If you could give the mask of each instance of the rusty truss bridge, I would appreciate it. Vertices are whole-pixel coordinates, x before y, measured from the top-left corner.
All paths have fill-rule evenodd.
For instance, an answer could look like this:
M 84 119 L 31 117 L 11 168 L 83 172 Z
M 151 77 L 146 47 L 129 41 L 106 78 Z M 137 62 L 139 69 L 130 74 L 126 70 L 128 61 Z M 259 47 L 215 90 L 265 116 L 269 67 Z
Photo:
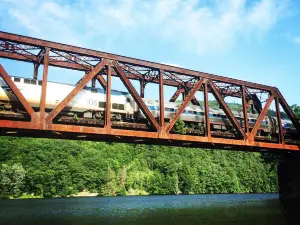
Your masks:
M 273 87 L 239 80 L 152 62 L 117 55 L 38 39 L 4 32 L 0 32 L 0 57 L 13 60 L 33 63 L 33 80 L 38 80 L 38 67 L 43 64 L 43 73 L 40 82 L 41 94 L 39 107 L 33 107 L 0 63 L 0 74 L 6 85 L 6 90 L 15 95 L 19 102 L 20 106 L 16 111 L 13 107 L 0 111 L 0 135 L 43 137 L 130 142 L 131 143 L 150 143 L 179 146 L 236 149 L 249 151 L 272 150 L 300 150 L 299 137 L 300 125 L 291 109 L 278 89 Z M 78 118 L 70 118 L 60 115 L 81 91 L 88 86 L 95 87 L 100 84 L 105 91 L 105 111 L 101 120 Z M 50 111 L 47 107 L 48 70 L 49 66 L 82 71 L 82 77 L 71 92 Z M 145 118 L 145 122 L 136 121 L 126 122 L 112 120 L 112 100 L 112 76 L 119 78 L 126 88 Z M 186 133 L 182 134 L 174 132 L 174 125 L 189 105 L 197 106 L 203 109 L 203 119 L 202 129 L 187 128 Z M 216 130 L 211 118 L 210 113 L 208 96 L 213 96 L 226 116 L 230 128 L 225 131 Z M 277 126 L 277 132 L 267 137 L 260 134 L 260 127 L 272 103 L 275 103 Z M 158 111 L 158 116 L 154 116 L 143 99 L 146 85 L 150 83 L 156 84 L 159 90 Z M 235 114 L 225 101 L 225 97 L 240 99 L 242 119 L 237 119 Z M 286 137 L 282 122 L 282 115 L 280 106 L 293 125 L 296 134 L 291 137 Z M 175 102 L 182 95 L 182 100 L 170 118 L 166 119 L 165 103 Z M 170 86 L 176 90 L 171 99 L 166 100 L 164 96 L 164 90 Z M 256 122 L 251 125 L 248 118 L 249 112 L 256 113 Z M 138 81 L 141 89 L 137 91 L 133 85 L 132 80 Z M 203 102 L 195 95 L 200 92 L 203 97 Z

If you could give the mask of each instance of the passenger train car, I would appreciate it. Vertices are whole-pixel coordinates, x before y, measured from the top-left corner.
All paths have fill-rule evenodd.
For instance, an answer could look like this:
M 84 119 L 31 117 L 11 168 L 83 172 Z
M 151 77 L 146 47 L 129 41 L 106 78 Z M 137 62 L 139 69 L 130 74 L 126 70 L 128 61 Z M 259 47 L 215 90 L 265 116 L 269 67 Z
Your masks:
M 68 105 L 59 115 L 76 116 L 83 118 L 92 118 L 96 120 L 100 120 L 104 118 L 104 114 L 106 106 L 106 97 L 104 89 L 97 88 L 85 87 Z M 145 117 L 129 93 L 115 90 L 111 91 L 111 108 L 112 120 L 119 121 L 145 121 Z M 41 88 L 42 82 L 39 80 L 17 77 L 10 77 L 33 108 L 39 108 L 41 93 Z M 58 105 L 73 89 L 73 85 L 64 84 L 52 82 L 47 82 L 46 105 L 46 110 L 50 111 Z M 15 96 L 5 82 L 0 77 L 0 110 L 21 110 L 19 103 Z M 200 106 L 188 105 L 180 117 L 187 124 L 192 124 L 196 125 L 205 123 L 205 112 Z M 218 131 L 230 131 L 232 126 L 229 120 L 222 110 L 216 110 L 210 109 L 209 113 L 212 129 Z M 277 118 L 266 116 L 263 121 L 259 129 L 259 133 L 265 136 L 278 133 Z M 146 105 L 155 118 L 159 118 L 160 112 L 158 100 L 147 99 L 143 99 Z M 165 120 L 168 121 L 174 114 L 179 107 L 179 103 L 169 102 L 165 102 Z M 282 120 L 283 129 L 285 133 L 290 134 L 297 133 L 291 121 Z M 257 114 L 248 113 L 249 128 L 252 129 L 257 119 Z M 233 112 L 234 116 L 241 125 L 244 126 L 243 115 L 241 112 Z
M 77 94 L 73 99 L 62 112 L 62 114 L 72 116 L 76 114 L 79 117 L 99 119 L 103 117 L 106 106 L 106 99 L 105 90 L 97 88 L 86 87 Z M 115 90 L 112 90 L 111 99 L 112 105 L 111 109 L 112 119 L 118 120 L 125 119 L 133 119 L 134 112 L 138 110 L 136 104 L 129 93 Z M 39 108 L 39 106 L 41 95 L 41 89 L 42 81 L 25 78 L 13 77 L 11 78 L 24 96 L 33 108 Z M 74 85 L 63 84 L 51 82 L 47 82 L 46 105 L 46 110 L 50 111 L 54 108 L 74 89 Z M 4 81 L 0 79 L 0 108 L 10 104 L 10 108 L 16 108 L 18 101 Z

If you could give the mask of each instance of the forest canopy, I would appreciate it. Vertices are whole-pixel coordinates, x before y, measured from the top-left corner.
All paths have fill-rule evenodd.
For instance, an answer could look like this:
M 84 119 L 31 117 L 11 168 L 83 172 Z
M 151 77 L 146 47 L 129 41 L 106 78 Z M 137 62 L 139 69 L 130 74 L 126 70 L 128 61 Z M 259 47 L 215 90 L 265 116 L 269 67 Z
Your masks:
M 0 137 L 0 196 L 5 197 L 18 197 L 25 195 L 48 197 L 74 195 L 79 192 L 86 191 L 105 196 L 136 194 L 187 194 L 210 193 L 244 193 L 277 192 L 277 178 L 273 163 L 266 163 L 260 153 L 252 153 L 233 151 L 196 149 L 192 148 L 157 146 L 153 145 L 139 145 L 115 143 L 63 140 L 24 138 Z

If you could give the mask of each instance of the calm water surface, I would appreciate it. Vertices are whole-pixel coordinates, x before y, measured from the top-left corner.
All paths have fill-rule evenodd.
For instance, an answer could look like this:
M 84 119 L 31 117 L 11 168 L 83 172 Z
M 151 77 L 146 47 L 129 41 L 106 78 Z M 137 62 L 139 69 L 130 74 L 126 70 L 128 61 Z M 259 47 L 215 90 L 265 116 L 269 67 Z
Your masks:
M 240 195 L 200 195 L 178 196 L 156 196 L 100 197 L 65 198 L 45 199 L 0 200 L 0 224 L 26 224 L 31 225 L 40 224 L 44 225 L 53 224 L 77 225 L 84 224 L 170 224 L 174 225 L 185 224 L 224 224 L 233 225 L 237 224 L 254 225 L 264 225 L 268 224 L 273 225 L 292 224 L 286 218 L 278 199 L 278 195 L 274 194 L 252 194 L 246 195 L 242 194 Z

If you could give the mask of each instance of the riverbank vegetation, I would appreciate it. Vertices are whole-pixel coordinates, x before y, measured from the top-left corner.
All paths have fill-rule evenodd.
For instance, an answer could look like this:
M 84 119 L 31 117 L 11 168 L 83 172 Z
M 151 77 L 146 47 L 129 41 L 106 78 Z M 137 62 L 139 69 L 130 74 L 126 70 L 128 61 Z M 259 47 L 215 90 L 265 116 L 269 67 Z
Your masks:
M 186 194 L 209 193 L 240 193 L 277 192 L 274 163 L 266 163 L 260 153 L 253 153 L 212 150 L 194 149 L 190 148 L 147 145 L 139 145 L 115 143 L 45 139 L 0 137 L 0 162 L 1 166 L 0 177 L 0 195 L 4 197 L 37 196 L 50 197 L 75 195 L 80 192 L 97 193 L 102 196 L 137 194 Z

